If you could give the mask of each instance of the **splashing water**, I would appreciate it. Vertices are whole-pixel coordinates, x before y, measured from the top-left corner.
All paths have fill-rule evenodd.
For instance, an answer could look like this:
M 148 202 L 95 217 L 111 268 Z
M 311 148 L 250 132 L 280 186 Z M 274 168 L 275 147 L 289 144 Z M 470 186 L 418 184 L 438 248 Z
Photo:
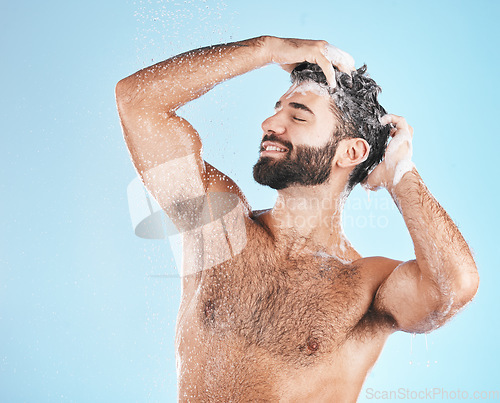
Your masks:
M 432 360 L 429 349 L 429 343 L 427 334 L 424 334 L 423 337 L 417 337 L 418 334 L 412 333 L 410 337 L 410 356 L 409 365 L 424 365 L 429 368 L 432 364 L 436 364 L 439 362 L 436 360 Z
M 235 26 L 231 22 L 233 18 L 231 14 L 227 12 L 227 5 L 221 0 L 208 2 L 204 0 L 167 0 L 163 1 L 143 0 L 133 2 L 136 9 L 134 15 L 138 22 L 136 39 L 138 60 L 142 62 L 144 66 L 151 64 L 151 61 L 159 61 L 187 50 L 186 46 L 192 49 L 210 44 L 226 42 L 232 39 L 232 33 L 227 31 L 227 27 L 234 31 Z

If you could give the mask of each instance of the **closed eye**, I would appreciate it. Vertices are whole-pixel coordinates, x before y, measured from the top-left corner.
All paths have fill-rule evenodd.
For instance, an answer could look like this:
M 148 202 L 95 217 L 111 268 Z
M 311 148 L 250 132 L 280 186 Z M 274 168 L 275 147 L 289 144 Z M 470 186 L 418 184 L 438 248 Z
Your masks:
M 294 120 L 302 122 L 306 122 L 306 120 L 305 119 L 301 119 L 297 117 L 293 117 Z

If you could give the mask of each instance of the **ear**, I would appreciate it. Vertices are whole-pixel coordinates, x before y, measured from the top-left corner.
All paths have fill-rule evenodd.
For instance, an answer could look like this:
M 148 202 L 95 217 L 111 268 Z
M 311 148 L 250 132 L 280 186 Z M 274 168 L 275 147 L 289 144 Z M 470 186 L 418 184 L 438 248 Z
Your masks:
M 359 138 L 351 138 L 349 139 L 345 139 L 341 141 L 338 147 L 338 151 L 340 151 L 337 161 L 337 165 L 344 168 L 347 168 L 355 166 L 361 163 L 367 159 L 370 151 L 370 147 L 366 140 Z

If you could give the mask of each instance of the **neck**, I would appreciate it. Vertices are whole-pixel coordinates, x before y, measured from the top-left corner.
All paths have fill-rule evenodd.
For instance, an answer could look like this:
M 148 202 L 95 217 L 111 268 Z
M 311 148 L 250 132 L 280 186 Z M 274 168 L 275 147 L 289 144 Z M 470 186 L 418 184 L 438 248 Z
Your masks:
M 308 245 L 317 251 L 322 251 L 347 260 L 353 260 L 353 253 L 355 258 L 359 257 L 344 235 L 342 228 L 342 211 L 347 195 L 343 187 L 328 182 L 321 185 L 308 187 L 300 186 L 294 186 L 278 191 L 278 198 L 266 221 L 276 239 L 282 239 L 288 243 L 293 239 L 304 245 L 304 239 Z

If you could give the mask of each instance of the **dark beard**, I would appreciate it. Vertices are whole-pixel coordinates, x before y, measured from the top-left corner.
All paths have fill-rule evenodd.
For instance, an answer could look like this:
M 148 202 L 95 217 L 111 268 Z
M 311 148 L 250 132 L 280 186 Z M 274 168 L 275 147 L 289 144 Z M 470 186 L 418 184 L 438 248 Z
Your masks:
M 292 143 L 282 141 L 275 136 L 268 136 L 266 135 L 262 141 L 274 141 L 287 147 L 287 151 L 285 156 L 276 158 L 268 157 L 261 157 L 253 168 L 253 175 L 256 182 L 260 184 L 265 185 L 277 190 L 283 189 L 292 185 L 312 186 L 322 184 L 329 178 L 331 171 L 331 163 L 336 152 L 337 144 L 333 138 L 323 147 L 316 147 L 301 145 L 295 146 L 295 156 L 291 157 Z

